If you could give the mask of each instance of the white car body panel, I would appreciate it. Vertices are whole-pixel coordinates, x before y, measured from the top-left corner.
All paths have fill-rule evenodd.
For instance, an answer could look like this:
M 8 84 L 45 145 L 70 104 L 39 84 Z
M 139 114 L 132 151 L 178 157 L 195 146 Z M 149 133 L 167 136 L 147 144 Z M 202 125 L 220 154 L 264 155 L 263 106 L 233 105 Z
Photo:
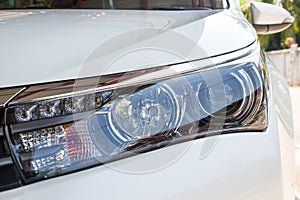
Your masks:
M 63 80 L 135 70 L 145 66 L 150 67 L 159 65 L 174 64 L 190 60 L 200 59 L 218 55 L 244 48 L 254 42 L 256 37 L 254 31 L 230 11 L 226 11 L 215 14 L 203 19 L 203 12 L 189 11 L 184 14 L 172 11 L 163 12 L 159 11 L 97 11 L 93 10 L 89 11 L 54 11 L 31 11 L 27 14 L 20 10 L 20 16 L 2 18 L 0 25 L 0 44 L 1 64 L 10 66 L 2 71 L 2 77 L 0 81 L 0 87 L 5 87 Z M 120 54 L 142 47 L 147 47 L 165 49 L 176 52 L 163 55 L 165 56 L 158 56 L 162 52 L 152 51 L 141 52 L 143 56 L 135 56 L 135 59 L 129 59 L 120 63 L 115 63 L 111 66 L 111 61 L 116 59 Z M 174 47 L 169 46 L 178 43 L 178 37 L 184 37 L 186 41 L 193 43 L 185 53 L 180 49 L 181 43 Z M 132 37 L 125 42 L 123 36 L 131 36 L 137 33 L 136 37 Z M 229 23 L 235 31 L 226 28 Z M 11 11 L 1 11 L 2 15 L 6 12 Z M 14 57 L 10 53 L 14 51 Z M 169 38 L 168 42 L 164 38 Z
M 239 54 L 256 41 L 256 35 L 252 28 L 235 8 L 235 2 L 231 2 L 231 8 L 204 18 L 199 11 L 187 11 L 184 15 L 180 12 L 167 11 L 157 16 L 162 11 L 98 11 L 94 10 L 68 11 L 17 11 L 10 15 L 11 11 L 1 11 L 0 30 L 0 52 L 3 69 L 1 73 L 0 88 L 34 84 L 122 72 L 161 65 L 173 64 L 213 57 L 209 59 L 211 63 L 218 63 L 231 55 Z M 263 199 L 282 200 L 294 200 L 293 133 L 290 112 L 289 95 L 286 88 L 286 83 L 269 62 L 268 64 L 270 87 L 268 128 L 263 132 L 251 132 L 233 133 L 196 140 L 167 147 L 104 165 L 1 192 L 0 200 L 49 200 L 56 199 L 63 200 L 98 199 L 210 199 L 259 200 Z M 196 46 L 187 52 L 179 50 L 173 44 L 179 42 L 177 36 L 182 37 Z M 172 40 L 160 43 L 163 38 L 171 38 Z M 122 36 L 133 35 L 126 41 Z M 211 148 L 206 149 L 206 144 L 210 144 Z

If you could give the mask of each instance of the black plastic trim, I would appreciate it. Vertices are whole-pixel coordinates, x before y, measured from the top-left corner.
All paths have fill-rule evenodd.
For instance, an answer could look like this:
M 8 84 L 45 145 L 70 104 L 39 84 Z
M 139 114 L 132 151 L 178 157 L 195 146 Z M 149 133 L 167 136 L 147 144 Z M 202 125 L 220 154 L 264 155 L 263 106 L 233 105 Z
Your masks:
M 18 187 L 22 185 L 21 182 L 18 171 L 16 169 L 10 154 L 8 150 L 7 143 L 5 138 L 3 134 L 1 131 L 2 135 L 0 135 L 0 191 L 2 191 Z

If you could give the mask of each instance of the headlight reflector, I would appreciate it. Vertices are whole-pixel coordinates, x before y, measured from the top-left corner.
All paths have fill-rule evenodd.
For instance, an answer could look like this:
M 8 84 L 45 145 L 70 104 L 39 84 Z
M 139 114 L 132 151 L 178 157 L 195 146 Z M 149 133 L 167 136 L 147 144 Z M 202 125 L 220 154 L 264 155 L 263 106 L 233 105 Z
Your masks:
M 132 138 L 137 138 L 148 137 L 154 134 L 164 131 L 169 130 L 176 127 L 179 119 L 179 105 L 172 90 L 167 88 L 168 87 L 158 84 L 154 85 L 156 86 L 151 86 L 119 99 L 115 101 L 115 103 L 111 111 L 109 122 L 110 122 L 110 126 L 115 128 L 115 130 L 119 130 Z
M 132 152 L 144 152 L 177 142 L 208 136 L 217 132 L 222 133 L 245 131 L 263 131 L 267 125 L 267 103 L 262 73 L 256 64 L 252 62 L 248 62 L 240 64 L 218 67 L 207 70 L 201 70 L 159 80 L 108 89 L 104 89 L 99 86 L 93 91 L 89 90 L 85 91 L 54 96 L 22 102 L 23 101 L 14 102 L 9 105 L 7 122 L 10 132 L 11 143 L 15 158 L 27 182 L 66 173 L 118 159 L 124 155 L 128 156 Z

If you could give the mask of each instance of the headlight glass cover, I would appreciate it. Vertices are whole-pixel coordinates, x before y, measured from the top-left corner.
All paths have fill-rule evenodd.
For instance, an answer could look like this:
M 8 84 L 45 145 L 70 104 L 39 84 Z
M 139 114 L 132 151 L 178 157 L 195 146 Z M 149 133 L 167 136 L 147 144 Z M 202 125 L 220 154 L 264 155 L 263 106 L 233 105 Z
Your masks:
M 32 93 L 29 99 L 25 95 L 9 104 L 7 112 L 6 125 L 14 157 L 26 183 L 71 172 L 112 161 L 118 159 L 160 148 L 180 142 L 213 135 L 233 132 L 254 131 L 264 131 L 267 126 L 267 102 L 262 70 L 256 62 L 244 62 L 237 64 L 218 66 L 212 68 L 194 71 L 177 75 L 144 82 L 123 85 L 110 88 L 109 83 L 96 85 L 93 90 L 82 88 L 75 91 L 64 93 L 62 88 L 59 95 L 52 94 L 41 98 Z M 61 85 L 68 85 L 64 81 Z M 43 88 L 47 90 L 47 85 Z

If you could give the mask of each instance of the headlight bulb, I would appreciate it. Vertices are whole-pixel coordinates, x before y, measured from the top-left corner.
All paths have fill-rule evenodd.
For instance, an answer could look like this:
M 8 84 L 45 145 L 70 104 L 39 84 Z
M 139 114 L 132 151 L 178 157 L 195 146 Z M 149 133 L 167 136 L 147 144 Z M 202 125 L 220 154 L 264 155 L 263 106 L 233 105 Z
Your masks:
M 22 106 L 17 108 L 15 112 L 15 118 L 17 122 L 26 122 L 31 120 L 36 119 L 38 118 L 37 107 L 37 105 L 25 105 L 27 106 Z
M 111 111 L 111 126 L 114 126 L 117 131 L 122 135 L 126 134 L 126 137 L 123 136 L 122 138 L 133 138 L 137 139 L 151 136 L 158 133 L 176 128 L 179 120 L 179 104 L 173 91 L 165 85 L 161 85 L 157 84 L 140 90 L 123 98 L 122 98 L 115 103 Z
M 60 100 L 56 100 L 58 101 L 43 102 L 39 105 L 40 115 L 41 118 L 48 118 L 56 116 L 59 116 L 61 113 L 60 104 L 61 104 Z

